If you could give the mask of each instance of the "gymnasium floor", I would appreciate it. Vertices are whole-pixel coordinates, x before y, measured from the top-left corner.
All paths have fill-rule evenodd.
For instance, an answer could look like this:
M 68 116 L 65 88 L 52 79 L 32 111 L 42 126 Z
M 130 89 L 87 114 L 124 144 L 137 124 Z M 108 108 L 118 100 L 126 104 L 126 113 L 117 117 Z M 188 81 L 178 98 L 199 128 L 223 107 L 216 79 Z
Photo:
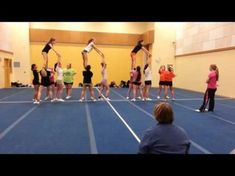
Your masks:
M 73 96 L 69 101 L 52 103 L 48 101 L 42 101 L 40 105 L 36 105 L 32 104 L 32 99 L 33 89 L 29 88 L 13 88 L 9 89 L 0 89 L 0 153 L 3 154 L 97 154 L 136 154 L 138 150 L 138 145 L 141 137 L 144 131 L 155 124 L 152 114 L 153 108 L 156 103 L 156 95 L 157 89 L 151 88 L 151 97 L 154 101 L 140 101 L 132 102 L 125 99 L 127 88 L 111 89 L 110 95 L 111 101 L 101 101 L 93 102 L 89 100 L 82 103 L 78 101 L 80 95 L 81 89 L 73 89 Z M 235 100 L 216 96 L 215 112 L 211 112 L 199 113 L 193 111 L 201 105 L 203 94 L 179 89 L 176 89 L 176 101 L 167 100 L 172 105 L 175 115 L 175 119 L 174 123 L 185 129 L 189 136 L 192 144 L 190 150 L 190 154 L 226 154 L 235 148 Z M 42 99 L 46 96 L 43 94 Z M 88 93 L 87 97 L 90 97 Z

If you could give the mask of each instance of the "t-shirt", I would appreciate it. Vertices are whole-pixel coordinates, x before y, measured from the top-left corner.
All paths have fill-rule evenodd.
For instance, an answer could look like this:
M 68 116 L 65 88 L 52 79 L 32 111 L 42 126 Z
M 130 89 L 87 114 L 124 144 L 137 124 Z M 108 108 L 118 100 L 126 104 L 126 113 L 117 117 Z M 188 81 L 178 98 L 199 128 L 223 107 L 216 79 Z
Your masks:
M 106 68 L 102 68 L 101 72 L 102 78 L 102 80 L 107 80 L 107 72 Z
M 165 71 L 165 81 L 171 81 L 172 83 L 172 79 L 176 76 L 175 75 L 174 73 L 169 71 Z
M 34 75 L 33 83 L 36 83 L 34 84 L 39 83 L 39 74 L 37 70 L 33 70 L 33 77 Z
M 84 50 L 88 52 L 89 53 L 93 48 L 94 42 L 90 42 L 85 48 Z
M 208 84 L 207 82 L 208 86 L 207 87 L 211 89 L 216 89 L 217 87 L 216 82 L 217 84 L 216 76 L 216 72 L 215 71 L 211 71 L 208 76 L 209 80 Z
M 144 154 L 184 154 L 188 153 L 190 145 L 190 141 L 185 131 L 181 128 L 173 124 L 161 124 L 157 123 L 153 128 L 147 130 L 144 135 L 139 146 L 139 152 L 137 153 Z
M 133 53 L 137 53 L 142 47 L 143 46 L 140 42 L 139 45 L 138 43 L 132 51 Z
M 63 69 L 57 66 L 56 69 L 57 76 L 57 80 L 63 80 Z
M 166 73 L 166 71 L 160 71 L 159 75 L 160 73 L 160 81 L 166 81 L 165 77 Z
M 88 84 L 92 83 L 91 79 L 93 75 L 94 74 L 90 71 L 83 71 L 83 75 L 84 79 L 83 78 L 83 83 L 88 83 Z
M 67 69 L 63 70 L 63 78 L 65 83 L 73 83 L 74 79 L 73 81 L 73 76 L 77 73 L 71 68 L 69 69 Z
M 150 67 L 147 67 L 147 69 L 145 69 L 145 81 L 151 81 L 152 79 L 152 73 Z

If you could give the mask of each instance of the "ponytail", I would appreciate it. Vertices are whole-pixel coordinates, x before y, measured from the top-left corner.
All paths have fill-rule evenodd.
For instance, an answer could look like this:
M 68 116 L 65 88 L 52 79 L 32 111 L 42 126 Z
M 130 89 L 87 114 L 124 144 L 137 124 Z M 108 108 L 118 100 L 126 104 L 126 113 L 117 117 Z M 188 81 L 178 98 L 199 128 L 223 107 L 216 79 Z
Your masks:
M 211 69 L 215 71 L 216 75 L 216 79 L 218 82 L 219 78 L 219 71 L 218 67 L 214 64 L 213 64 L 209 67 L 211 67 Z

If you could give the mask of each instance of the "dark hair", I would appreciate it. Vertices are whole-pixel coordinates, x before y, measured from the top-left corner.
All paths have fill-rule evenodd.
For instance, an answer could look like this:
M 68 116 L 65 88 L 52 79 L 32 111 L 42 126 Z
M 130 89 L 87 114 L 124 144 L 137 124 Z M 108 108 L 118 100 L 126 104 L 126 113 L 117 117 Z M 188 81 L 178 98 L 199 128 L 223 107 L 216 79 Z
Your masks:
M 170 104 L 163 102 L 162 103 L 156 104 L 154 108 L 154 114 L 155 118 L 159 123 L 164 124 L 171 124 L 174 120 L 174 116 L 173 111 L 170 105 Z
M 86 71 L 90 71 L 91 67 L 92 66 L 88 65 L 86 67 Z
M 212 64 L 211 63 L 210 68 L 216 72 L 216 79 L 218 82 L 219 78 L 219 71 L 218 67 L 214 64 Z
M 137 43 L 137 45 L 141 44 L 144 40 L 139 40 Z
M 47 42 L 50 43 L 51 43 L 57 39 L 54 38 L 49 38 L 51 39 Z
M 90 44 L 93 40 L 94 42 L 94 38 L 93 38 L 89 39 L 89 40 L 87 44 Z
M 58 64 L 57 62 L 55 65 L 54 63 L 54 71 L 56 71 L 56 68 Z
M 140 81 L 141 79 L 141 75 L 140 68 L 141 70 L 140 66 L 137 66 L 137 69 L 136 69 L 138 73 L 138 75 L 136 81 Z
M 33 71 L 35 66 L 36 66 L 36 64 L 32 64 L 31 67 L 32 72 Z
M 147 69 L 149 65 L 147 63 L 144 67 L 143 73 L 145 74 L 145 70 Z

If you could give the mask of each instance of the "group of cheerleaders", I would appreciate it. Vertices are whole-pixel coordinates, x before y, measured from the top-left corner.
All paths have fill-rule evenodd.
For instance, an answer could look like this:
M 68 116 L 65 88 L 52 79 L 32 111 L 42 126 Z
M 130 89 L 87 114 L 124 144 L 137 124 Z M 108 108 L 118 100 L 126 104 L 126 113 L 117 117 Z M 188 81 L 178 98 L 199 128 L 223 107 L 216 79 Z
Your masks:
M 41 91 L 46 87 L 47 93 L 45 100 L 50 98 L 51 102 L 58 101 L 65 101 L 62 98 L 63 88 L 65 84 L 66 90 L 66 99 L 70 99 L 72 90 L 73 80 L 73 76 L 77 73 L 71 68 L 71 64 L 67 64 L 67 69 L 62 69 L 61 56 L 53 47 L 56 41 L 52 37 L 45 46 L 42 51 L 44 62 L 42 70 L 38 72 L 36 64 L 32 64 L 31 68 L 33 72 L 34 77 L 33 82 L 35 93 L 34 91 L 33 102 L 35 104 L 40 104 Z M 149 97 L 149 91 L 152 83 L 151 60 L 150 62 L 151 55 L 149 51 L 144 47 L 144 41 L 140 40 L 131 52 L 131 69 L 130 74 L 129 87 L 126 98 L 129 99 L 132 91 L 133 95 L 131 101 L 136 101 L 137 94 L 139 94 L 138 98 L 144 101 L 152 100 Z M 83 86 L 80 99 L 81 102 L 85 100 L 85 93 L 88 87 L 91 97 L 92 101 L 96 101 L 96 99 L 93 88 L 92 79 L 93 74 L 91 70 L 91 66 L 88 63 L 88 55 L 93 49 L 102 57 L 101 64 L 101 71 L 102 79 L 99 90 L 99 95 L 98 99 L 104 99 L 109 100 L 109 94 L 110 90 L 107 79 L 107 63 L 106 65 L 104 54 L 96 47 L 94 38 L 91 38 L 82 52 L 83 64 L 85 71 L 83 71 Z M 214 111 L 214 98 L 217 87 L 217 83 L 219 76 L 218 68 L 215 64 L 211 64 L 209 68 L 210 72 L 208 78 L 206 82 L 208 86 L 206 90 L 202 106 L 196 111 L 200 112 L 204 112 L 206 107 L 209 101 L 209 107 L 208 111 Z M 160 99 L 160 95 L 163 89 L 165 94 L 164 98 L 169 99 L 168 93 L 168 89 L 170 89 L 173 101 L 175 98 L 172 80 L 175 76 L 173 69 L 171 65 L 166 66 L 162 65 L 159 70 L 160 77 L 158 94 L 157 98 Z M 136 54 L 141 50 L 143 51 L 146 59 L 146 63 L 143 70 L 144 76 L 144 84 L 140 81 L 142 80 L 141 67 L 139 66 L 136 67 Z M 48 68 L 48 51 L 53 50 L 58 57 L 57 63 L 55 63 L 54 68 Z M 54 77 L 56 71 L 57 75 L 57 79 L 55 82 Z M 105 89 L 105 96 L 101 94 Z M 40 84 L 39 77 L 39 73 L 41 77 L 41 82 Z
M 34 89 L 33 104 L 40 104 L 40 100 L 42 89 L 46 88 L 46 96 L 45 100 L 50 98 L 51 102 L 58 101 L 63 102 L 62 96 L 64 84 L 66 88 L 66 95 L 65 99 L 70 99 L 71 97 L 73 81 L 73 77 L 76 73 L 72 68 L 71 64 L 67 64 L 67 69 L 62 69 L 61 56 L 53 47 L 56 41 L 52 37 L 42 50 L 42 54 L 44 59 L 43 68 L 38 72 L 36 64 L 32 64 L 31 68 L 34 76 L 33 83 Z M 139 98 L 143 100 L 151 100 L 149 97 L 149 92 L 152 82 L 151 64 L 150 59 L 151 55 L 148 50 L 144 46 L 144 41 L 140 40 L 134 48 L 131 53 L 131 67 L 129 84 L 129 88 L 127 94 L 127 98 L 128 100 L 132 91 L 133 95 L 131 101 L 136 101 L 137 94 L 139 93 Z M 94 37 L 88 41 L 87 45 L 82 52 L 83 64 L 85 71 L 83 71 L 83 86 L 80 99 L 79 101 L 84 101 L 86 89 L 88 88 L 90 92 L 91 98 L 94 102 L 96 99 L 93 88 L 92 79 L 93 74 L 91 71 L 91 67 L 88 63 L 88 55 L 93 49 L 102 57 L 101 64 L 101 70 L 102 80 L 100 84 L 98 100 L 104 99 L 109 100 L 109 94 L 110 90 L 107 79 L 107 63 L 106 65 L 104 54 L 96 47 Z M 168 90 L 168 86 L 170 88 L 172 95 L 173 100 L 174 98 L 174 92 L 172 88 L 172 78 L 176 75 L 174 75 L 172 67 L 168 67 L 166 71 L 166 66 L 161 66 L 159 70 L 160 77 L 158 97 L 160 100 L 160 95 L 163 88 L 165 91 L 165 98 L 169 98 L 167 94 Z M 136 55 L 141 49 L 146 57 L 146 63 L 143 70 L 144 76 L 144 85 L 142 84 L 141 79 L 142 75 L 140 66 L 136 66 Z M 48 54 L 50 50 L 54 51 L 58 58 L 58 59 L 53 68 L 48 68 Z M 105 96 L 102 97 L 102 93 L 105 89 Z M 56 72 L 57 78 L 55 82 L 54 78 Z M 39 74 L 41 77 L 41 83 L 39 80 Z

